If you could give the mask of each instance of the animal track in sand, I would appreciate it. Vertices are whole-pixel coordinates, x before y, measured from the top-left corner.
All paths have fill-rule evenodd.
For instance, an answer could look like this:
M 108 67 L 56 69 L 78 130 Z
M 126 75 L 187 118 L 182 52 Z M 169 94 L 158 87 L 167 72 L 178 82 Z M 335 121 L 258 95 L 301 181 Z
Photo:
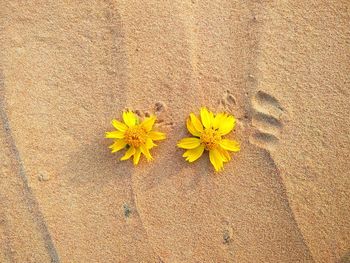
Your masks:
M 234 230 L 231 224 L 228 219 L 225 219 L 222 223 L 224 227 L 223 232 L 223 244 L 225 245 L 229 245 L 233 240 Z
M 154 112 L 157 117 L 157 123 L 160 124 L 160 123 L 165 126 L 172 127 L 174 126 L 174 122 L 170 121 L 164 121 L 170 116 L 167 116 L 167 108 L 165 103 L 161 101 L 154 103 L 154 108 L 150 111 L 147 110 L 137 109 L 134 110 L 135 114 L 139 116 L 141 118 L 143 118 L 151 116 L 153 112 Z M 131 108 L 126 108 L 126 110 L 131 110 Z
M 284 111 L 281 106 L 277 99 L 271 95 L 262 91 L 258 91 L 255 95 L 252 100 L 252 106 L 254 110 L 252 121 L 252 125 L 256 128 L 256 132 L 255 132 L 250 136 L 249 141 L 254 144 L 261 148 L 268 150 L 273 150 L 279 139 L 283 126 L 282 122 L 280 120 L 282 115 Z
M 228 90 L 226 90 L 223 96 L 219 102 L 219 105 L 222 107 L 227 110 L 228 109 L 236 105 L 236 99 L 234 95 Z
M 164 102 L 156 102 L 155 105 L 155 111 L 158 112 L 162 112 L 166 111 L 166 106 Z
M 156 114 L 158 119 L 157 122 L 160 123 L 165 126 L 168 127 L 172 128 L 174 126 L 174 122 L 172 121 L 166 121 L 166 119 L 170 119 L 168 114 L 168 110 L 166 105 L 164 102 L 160 101 L 159 101 L 154 104 L 154 111 Z

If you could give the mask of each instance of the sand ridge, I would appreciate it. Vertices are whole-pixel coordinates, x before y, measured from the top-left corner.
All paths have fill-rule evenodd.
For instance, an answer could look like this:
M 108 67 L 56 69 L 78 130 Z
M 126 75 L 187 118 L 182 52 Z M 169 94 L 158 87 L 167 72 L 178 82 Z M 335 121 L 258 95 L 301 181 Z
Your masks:
M 59 262 L 59 258 L 46 224 L 39 207 L 38 203 L 29 186 L 25 170 L 17 148 L 12 136 L 12 132 L 5 109 L 3 76 L 0 71 L 0 112 L 2 127 L 1 145 L 3 150 L 1 153 L 2 166 L 1 175 L 1 185 L 8 187 L 3 187 L 1 192 L 2 214 L 3 231 L 2 235 L 4 239 L 2 245 L 5 250 L 4 256 L 11 261 L 17 260 L 14 254 L 14 249 L 12 246 L 18 247 L 23 246 L 26 251 L 25 253 L 35 255 L 33 259 L 37 261 L 45 259 L 46 261 Z M 23 229 L 14 226 L 21 224 Z M 25 243 L 30 243 L 32 246 L 26 246 Z
M 337 1 L 333 6 L 326 2 L 310 2 L 301 4 L 295 2 L 274 4 L 268 11 L 272 21 L 266 24 L 261 46 L 261 58 L 259 67 L 264 74 L 259 87 L 271 95 L 277 96 L 286 113 L 281 115 L 280 119 L 284 125 L 279 142 L 271 153 L 284 181 L 293 212 L 305 239 L 316 262 L 336 262 L 349 252 L 349 241 L 350 227 L 346 219 L 349 215 L 350 208 L 346 200 L 350 195 L 348 188 L 350 183 L 348 173 L 349 164 L 345 160 L 350 144 L 348 128 L 349 119 L 344 112 L 349 112 L 348 91 L 349 75 L 344 73 L 349 71 L 349 64 L 343 55 L 349 52 L 350 31 L 347 27 L 349 16 L 349 2 Z

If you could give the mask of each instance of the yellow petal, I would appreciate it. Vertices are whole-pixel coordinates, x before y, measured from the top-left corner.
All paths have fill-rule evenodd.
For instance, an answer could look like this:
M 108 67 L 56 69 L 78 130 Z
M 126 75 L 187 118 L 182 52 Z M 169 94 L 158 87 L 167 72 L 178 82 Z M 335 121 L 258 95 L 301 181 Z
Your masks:
M 147 132 L 151 131 L 156 120 L 156 116 L 152 116 L 154 115 L 151 116 L 146 118 L 145 119 L 142 123 L 141 125 L 145 128 Z
M 198 138 L 191 137 L 189 138 L 184 138 L 179 141 L 177 145 L 179 147 L 185 149 L 193 149 L 199 146 L 200 144 L 200 139 Z
M 211 127 L 212 127 L 214 120 L 214 113 L 210 111 L 209 111 L 211 123 Z
M 229 155 L 228 151 L 222 148 L 219 148 L 218 150 L 220 153 L 222 157 L 224 162 L 227 162 L 231 160 L 231 156 Z
M 223 159 L 221 155 L 218 150 L 214 149 L 209 151 L 209 155 L 210 161 L 214 167 L 217 172 L 221 170 L 223 167 Z
M 126 160 L 128 159 L 135 154 L 135 148 L 131 146 L 126 152 L 124 156 L 123 157 L 122 156 L 120 160 Z
M 123 112 L 123 119 L 125 123 L 128 127 L 131 127 L 136 125 L 138 121 L 138 117 L 132 112 L 130 111 L 126 111 L 128 112 Z
M 151 140 L 153 139 L 147 138 L 146 141 L 145 145 L 147 149 L 150 149 L 154 147 L 155 146 L 157 145 Z
M 105 138 L 121 139 L 124 138 L 124 132 L 118 131 L 114 131 L 110 132 L 106 132 L 105 134 Z
M 202 107 L 200 111 L 201 120 L 205 128 L 211 128 L 212 124 L 213 117 L 213 113 L 210 112 L 206 109 L 208 108 Z
M 186 122 L 187 128 L 189 132 L 193 135 L 198 137 L 200 136 L 200 132 L 197 131 L 192 123 L 191 119 L 189 117 Z
M 213 127 L 214 129 L 218 129 L 221 122 L 225 117 L 226 119 L 226 114 L 224 113 L 218 113 L 214 118 L 213 123 Z
M 223 149 L 235 152 L 238 152 L 240 150 L 240 146 L 238 142 L 233 140 L 226 139 L 222 139 L 220 142 L 220 145 Z
M 200 133 L 203 132 L 203 126 L 199 119 L 192 113 L 190 114 L 190 118 L 194 128 Z
M 199 158 L 200 158 L 203 153 L 204 149 L 204 147 L 205 146 L 201 145 L 200 146 L 193 149 L 190 149 L 186 151 L 183 155 L 183 157 L 186 157 L 186 161 L 191 162 L 193 162 Z
M 122 139 L 117 139 L 113 144 L 108 147 L 111 148 L 112 151 L 111 152 L 113 153 L 118 151 L 122 149 L 126 146 L 127 143 Z
M 135 149 L 135 152 L 133 160 L 134 165 L 137 165 L 139 162 L 141 154 L 141 152 L 140 148 L 136 148 L 138 149 Z
M 235 125 L 235 118 L 232 116 L 228 116 L 224 118 L 223 117 L 219 124 L 218 131 L 219 131 L 221 135 L 225 135 L 232 131 Z
M 153 158 L 150 153 L 146 146 L 144 145 L 143 144 L 140 148 L 141 151 L 145 156 L 148 161 L 152 160 Z
M 153 140 L 162 140 L 166 138 L 166 134 L 161 132 L 151 131 L 148 134 L 149 138 Z
M 128 127 L 125 124 L 114 119 L 112 120 L 112 124 L 117 130 L 122 131 L 123 131 L 123 132 L 127 130 Z

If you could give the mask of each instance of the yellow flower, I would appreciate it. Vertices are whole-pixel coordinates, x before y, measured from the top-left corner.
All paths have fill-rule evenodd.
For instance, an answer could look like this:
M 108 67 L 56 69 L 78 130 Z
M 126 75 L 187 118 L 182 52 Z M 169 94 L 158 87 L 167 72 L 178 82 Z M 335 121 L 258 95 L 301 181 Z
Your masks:
M 149 151 L 152 148 L 157 145 L 152 141 L 162 140 L 166 138 L 165 134 L 161 132 L 154 131 L 153 127 L 157 117 L 153 115 L 144 119 L 143 122 L 140 123 L 139 117 L 131 111 L 123 112 L 123 116 L 124 123 L 118 121 L 114 119 L 112 120 L 112 124 L 116 130 L 110 132 L 106 132 L 105 137 L 113 139 L 114 143 L 111 145 L 109 147 L 112 153 L 122 150 L 123 148 L 127 148 L 125 155 L 119 160 L 127 160 L 133 156 L 133 161 L 134 165 L 137 165 L 140 159 L 141 153 L 144 154 L 147 160 L 151 160 L 153 159 Z
M 222 136 L 226 135 L 234 129 L 235 125 L 235 118 L 231 115 L 224 113 L 219 113 L 215 115 L 204 107 L 202 107 L 200 111 L 200 120 L 192 112 L 187 120 L 187 129 L 194 137 L 184 138 L 178 142 L 177 146 L 187 150 L 183 155 L 188 162 L 193 162 L 199 158 L 205 150 L 209 151 L 209 158 L 216 171 L 220 171 L 223 167 L 224 162 L 228 162 L 231 158 L 228 151 L 237 152 L 241 149 L 237 141 L 222 138 Z

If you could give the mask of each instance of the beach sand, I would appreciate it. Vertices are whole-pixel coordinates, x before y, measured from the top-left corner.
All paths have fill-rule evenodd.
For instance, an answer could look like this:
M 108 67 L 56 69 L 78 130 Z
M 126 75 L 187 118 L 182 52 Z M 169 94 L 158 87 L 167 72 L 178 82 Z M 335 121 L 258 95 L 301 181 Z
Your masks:
M 230 0 L 142 1 L 33 1 L 24 5 L 21 1 L 2 0 L 0 7 L 0 262 L 322 262 L 350 262 L 350 127 L 350 26 L 350 1 L 234 1 Z M 202 105 L 216 112 L 225 110 L 237 117 L 235 132 L 229 136 L 241 142 L 241 149 L 224 168 L 223 172 L 215 173 L 206 155 L 193 164 L 186 163 L 175 143 L 187 134 L 185 120 L 190 112 L 197 112 Z M 166 132 L 168 139 L 152 150 L 155 159 L 148 164 L 143 158 L 136 168 L 129 162 L 119 162 L 120 154 L 110 154 L 104 132 L 112 129 L 110 120 L 119 117 L 124 109 L 138 110 L 143 116 L 154 112 L 158 117 L 157 129 Z

